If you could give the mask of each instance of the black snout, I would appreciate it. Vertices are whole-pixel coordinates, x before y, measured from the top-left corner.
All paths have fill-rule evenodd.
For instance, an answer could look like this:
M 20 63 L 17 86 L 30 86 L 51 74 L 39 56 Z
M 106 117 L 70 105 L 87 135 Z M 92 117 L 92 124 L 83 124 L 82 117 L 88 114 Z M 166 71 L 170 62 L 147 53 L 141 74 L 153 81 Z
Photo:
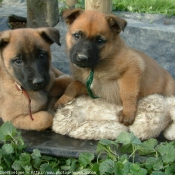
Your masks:
M 88 61 L 88 57 L 86 55 L 82 54 L 78 54 L 77 56 L 77 60 L 80 61 L 84 62 Z
M 34 86 L 38 88 L 42 86 L 43 86 L 44 82 L 44 78 L 40 77 L 35 77 L 37 78 L 34 78 L 32 82 Z
M 81 68 L 94 68 L 97 64 L 100 59 L 100 51 L 99 49 L 94 42 L 94 39 L 84 38 L 83 38 L 72 47 L 69 52 L 71 62 L 75 65 Z

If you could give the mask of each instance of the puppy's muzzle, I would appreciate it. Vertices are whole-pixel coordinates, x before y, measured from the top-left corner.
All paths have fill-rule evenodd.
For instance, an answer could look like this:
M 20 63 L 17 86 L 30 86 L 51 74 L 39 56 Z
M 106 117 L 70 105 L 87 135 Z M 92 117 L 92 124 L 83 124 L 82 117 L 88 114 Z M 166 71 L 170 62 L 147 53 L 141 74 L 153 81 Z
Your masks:
M 35 87 L 38 88 L 42 87 L 43 86 L 45 82 L 44 78 L 40 77 L 35 77 L 37 78 L 34 78 L 32 82 Z
M 87 62 L 88 61 L 88 57 L 86 55 L 82 54 L 78 54 L 77 56 L 77 60 L 80 62 Z
M 34 78 L 32 82 L 35 87 L 41 87 L 44 83 L 44 78 L 40 77 L 35 77 L 37 78 Z

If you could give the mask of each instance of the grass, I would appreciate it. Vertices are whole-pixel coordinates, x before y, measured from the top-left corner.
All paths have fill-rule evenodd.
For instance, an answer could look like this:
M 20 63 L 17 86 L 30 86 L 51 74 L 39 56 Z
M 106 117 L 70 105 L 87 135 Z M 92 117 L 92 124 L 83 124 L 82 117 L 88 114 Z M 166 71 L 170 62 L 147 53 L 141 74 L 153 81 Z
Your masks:
M 112 1 L 113 5 L 113 10 L 125 11 L 134 12 L 144 13 L 159 14 L 164 14 L 168 16 L 170 16 L 175 15 L 175 1 L 173 0 L 146 0 L 148 1 L 142 0 L 114 0 Z

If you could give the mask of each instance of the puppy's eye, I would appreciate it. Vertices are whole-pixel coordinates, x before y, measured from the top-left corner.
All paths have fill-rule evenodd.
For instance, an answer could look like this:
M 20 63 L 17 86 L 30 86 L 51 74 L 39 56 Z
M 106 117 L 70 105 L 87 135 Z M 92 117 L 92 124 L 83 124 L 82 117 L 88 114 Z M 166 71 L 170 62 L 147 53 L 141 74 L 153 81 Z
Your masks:
M 101 45 L 107 42 L 106 41 L 106 40 L 100 37 L 97 37 L 96 39 L 96 43 L 99 45 Z
M 44 52 L 40 52 L 42 53 L 39 53 L 39 58 L 41 59 L 45 59 L 46 58 L 46 54 Z
M 23 63 L 23 62 L 22 58 L 18 57 L 17 56 L 14 60 L 14 62 L 18 65 L 24 64 Z
M 73 38 L 77 40 L 81 38 L 81 33 L 80 32 L 76 33 L 72 34 L 72 36 L 75 37 Z

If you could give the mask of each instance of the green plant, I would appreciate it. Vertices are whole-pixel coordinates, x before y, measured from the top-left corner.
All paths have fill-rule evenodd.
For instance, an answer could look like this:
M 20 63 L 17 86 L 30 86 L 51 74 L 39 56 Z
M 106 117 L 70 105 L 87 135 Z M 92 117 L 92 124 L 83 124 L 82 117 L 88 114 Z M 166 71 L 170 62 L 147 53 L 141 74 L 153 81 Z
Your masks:
M 161 0 L 147 0 L 149 1 L 141 0 L 114 0 L 112 1 L 113 5 L 113 10 L 126 11 L 133 12 L 146 13 L 161 14 L 165 14 L 169 16 L 175 15 L 175 4 L 174 0 L 165 0 L 167 1 Z
M 66 0 L 59 0 L 59 11 L 61 15 L 62 11 L 69 8 L 66 3 Z M 78 0 L 76 4 L 75 3 L 75 8 L 80 8 L 84 9 L 85 7 L 85 0 Z
M 91 153 L 81 153 L 78 159 L 72 158 L 58 158 L 49 156 L 41 155 L 40 150 L 34 149 L 32 153 L 25 152 L 26 147 L 20 134 L 10 122 L 5 122 L 0 128 L 0 141 L 2 142 L 2 146 L 0 149 L 0 174 L 10 172 L 10 174 L 23 174 L 27 175 L 40 174 L 88 174 L 113 175 L 171 175 L 175 174 L 175 142 L 164 142 L 160 143 L 155 139 L 150 139 L 143 142 L 139 139 L 132 133 L 125 132 L 120 134 L 115 141 L 108 140 L 104 139 L 99 141 L 97 147 L 97 154 L 95 155 Z
M 85 7 L 85 0 L 78 0 L 78 1 L 75 5 L 76 8 L 80 8 L 84 9 Z
M 104 174 L 126 175 L 130 174 L 137 175 L 144 175 L 148 174 L 155 175 L 162 174 L 171 175 L 175 174 L 175 142 L 163 142 L 159 144 L 156 139 L 150 139 L 142 142 L 132 133 L 123 132 L 118 136 L 116 141 L 102 140 L 98 143 L 97 151 L 106 155 L 106 159 L 103 163 L 105 171 Z
M 63 11 L 63 10 L 68 9 L 68 6 L 66 4 L 66 0 L 60 0 L 58 1 L 59 7 L 59 14 L 61 15 Z

